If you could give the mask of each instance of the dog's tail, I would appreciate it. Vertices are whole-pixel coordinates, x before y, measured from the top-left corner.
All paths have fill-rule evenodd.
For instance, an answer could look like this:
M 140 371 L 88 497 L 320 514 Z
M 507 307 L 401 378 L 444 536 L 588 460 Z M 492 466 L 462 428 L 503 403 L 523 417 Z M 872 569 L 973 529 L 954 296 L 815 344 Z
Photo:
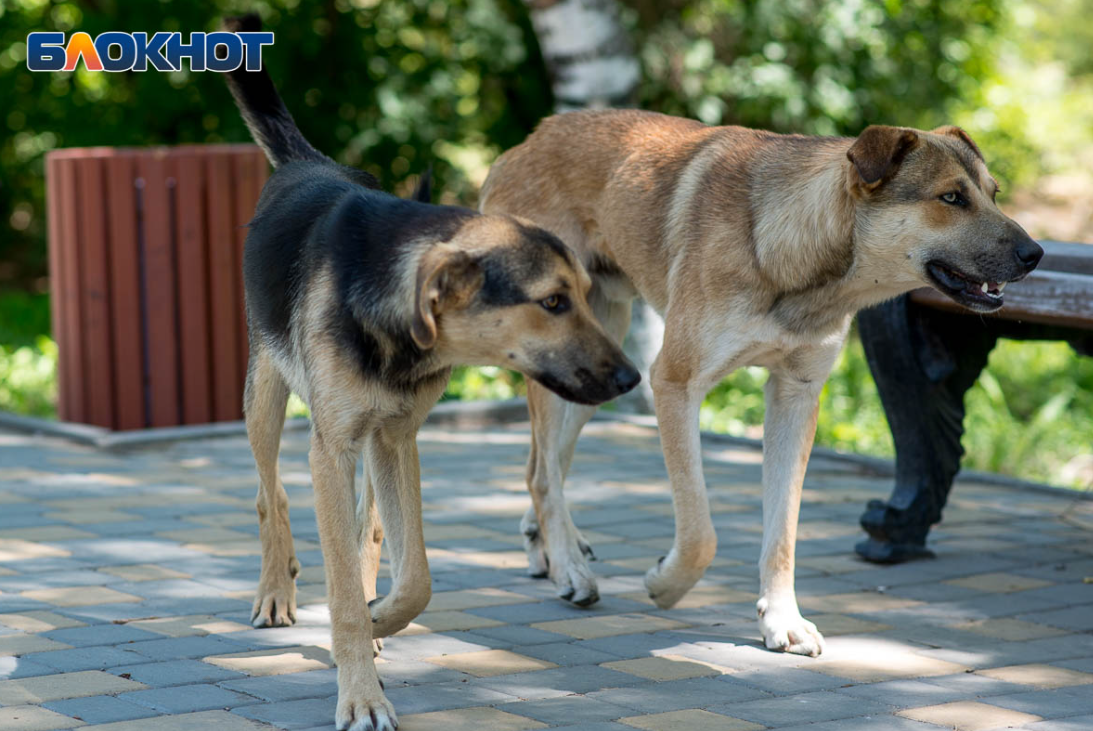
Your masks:
M 225 75 L 228 87 L 255 142 L 262 147 L 274 168 L 291 161 L 302 160 L 327 161 L 331 160 L 314 148 L 303 136 L 283 102 L 263 64 L 261 71 L 249 72 L 242 66 L 238 69 Z M 257 14 L 252 13 L 242 16 L 224 18 L 224 28 L 230 32 L 255 32 L 261 30 L 261 20 Z

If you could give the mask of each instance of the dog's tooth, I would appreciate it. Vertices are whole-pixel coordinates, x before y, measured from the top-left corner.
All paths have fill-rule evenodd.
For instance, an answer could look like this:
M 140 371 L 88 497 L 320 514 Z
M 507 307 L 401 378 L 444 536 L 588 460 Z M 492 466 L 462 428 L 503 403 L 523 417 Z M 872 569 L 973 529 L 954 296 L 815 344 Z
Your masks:
M 988 289 L 988 285 L 985 281 L 981 286 L 981 289 L 984 294 L 987 294 L 989 290 Z
M 998 289 L 999 293 L 1001 293 L 1006 285 L 1006 282 L 1000 282 L 998 285 Z

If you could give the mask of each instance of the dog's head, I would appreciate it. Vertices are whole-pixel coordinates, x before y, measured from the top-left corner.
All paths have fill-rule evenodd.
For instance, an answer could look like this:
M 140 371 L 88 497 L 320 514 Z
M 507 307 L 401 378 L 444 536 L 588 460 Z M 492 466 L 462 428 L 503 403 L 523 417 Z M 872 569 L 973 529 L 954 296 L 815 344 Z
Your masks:
M 961 128 L 949 126 L 926 132 L 900 127 L 872 126 L 865 129 L 849 149 L 851 192 L 859 199 L 856 243 L 884 256 L 895 270 L 892 275 L 934 287 L 960 304 L 976 311 L 989 312 L 1002 307 L 1004 284 L 1021 279 L 1036 267 L 1044 250 L 1015 222 L 1002 213 L 994 202 L 999 186 L 989 172 L 979 148 Z
M 640 380 L 640 374 L 598 323 L 587 300 L 591 279 L 570 250 L 555 236 L 535 225 L 506 216 L 483 215 L 470 218 L 450 241 L 434 246 L 423 258 L 418 268 L 416 306 L 411 335 L 421 349 L 435 348 L 450 362 L 500 366 L 520 371 L 567 400 L 588 404 L 600 404 L 632 389 Z

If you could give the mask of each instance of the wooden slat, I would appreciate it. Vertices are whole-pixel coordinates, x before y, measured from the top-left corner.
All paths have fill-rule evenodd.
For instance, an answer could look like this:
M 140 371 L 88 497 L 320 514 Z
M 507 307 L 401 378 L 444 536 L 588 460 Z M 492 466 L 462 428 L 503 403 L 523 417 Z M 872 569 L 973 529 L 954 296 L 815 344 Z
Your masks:
M 61 280 L 63 266 L 61 224 L 61 191 L 59 167 L 61 161 L 53 154 L 46 155 L 47 214 L 48 218 L 48 253 L 50 280 L 51 318 L 51 328 L 52 336 L 56 342 L 62 343 L 62 330 L 66 320 L 61 316 L 64 291 Z M 69 386 L 65 381 L 69 374 L 64 356 L 68 354 L 62 348 L 62 357 L 58 363 L 58 409 L 61 413 L 65 408 L 65 401 L 69 394 Z M 66 418 L 62 412 L 61 418 Z
M 147 357 L 149 376 L 150 426 L 160 427 L 180 424 L 178 364 L 178 346 L 173 236 L 165 158 L 158 155 L 146 155 L 138 158 L 138 173 L 143 182 L 143 212 L 142 223 L 144 247 L 144 297 L 147 327 Z
M 239 332 L 241 336 L 238 341 L 239 349 L 240 381 L 245 382 L 246 370 L 248 359 L 248 345 L 245 306 L 245 291 L 243 283 L 242 268 L 244 246 L 247 232 L 247 226 L 254 214 L 260 188 L 253 151 L 243 151 L 233 155 L 234 201 L 234 210 L 233 231 L 235 242 L 236 261 L 235 272 L 238 301 Z
M 1037 269 L 1024 280 L 1007 285 L 1004 292 L 1004 306 L 997 312 L 983 315 L 1007 320 L 1020 321 L 1085 329 L 1093 329 L 1093 277 L 1082 274 L 1063 273 Z M 968 314 L 967 310 L 933 289 L 919 289 L 911 295 L 915 302 L 939 309 Z
M 83 377 L 86 388 L 86 407 L 85 422 L 111 429 L 115 428 L 109 292 L 110 288 L 108 252 L 106 238 L 106 202 L 104 192 L 104 170 L 101 159 L 87 158 L 75 161 L 79 216 L 79 244 L 82 260 L 80 270 L 82 282 L 81 300 L 82 326 L 80 331 L 85 356 Z
M 194 152 L 185 152 L 172 156 L 172 173 L 176 181 L 176 263 L 178 288 L 182 407 L 182 422 L 189 424 L 212 422 L 212 394 L 209 325 L 208 258 L 205 224 L 203 172 L 202 157 Z
M 59 414 L 63 420 L 85 422 L 86 416 L 85 398 L 86 393 L 82 377 L 84 366 L 83 346 L 80 331 L 82 324 L 80 305 L 82 288 L 80 274 L 81 258 L 78 243 L 78 209 L 75 168 L 72 160 L 61 160 L 58 165 L 60 233 L 60 278 L 59 303 L 63 325 L 58 337 L 59 356 L 62 363 L 61 370 L 64 383 L 62 390 L 65 399 L 60 403 Z
M 206 204 L 209 253 L 209 278 L 212 338 L 213 418 L 219 421 L 238 418 L 242 401 L 242 384 L 240 380 L 239 339 L 245 335 L 239 331 L 238 304 L 241 298 L 236 292 L 236 269 L 239 265 L 235 252 L 230 160 L 224 155 L 206 157 Z
M 134 161 L 131 154 L 119 154 L 105 160 L 108 213 L 108 241 L 111 286 L 110 295 L 113 335 L 113 355 L 116 390 L 115 400 L 116 428 L 124 431 L 146 427 L 145 399 L 144 344 L 142 313 L 140 255 L 137 228 L 137 210 Z

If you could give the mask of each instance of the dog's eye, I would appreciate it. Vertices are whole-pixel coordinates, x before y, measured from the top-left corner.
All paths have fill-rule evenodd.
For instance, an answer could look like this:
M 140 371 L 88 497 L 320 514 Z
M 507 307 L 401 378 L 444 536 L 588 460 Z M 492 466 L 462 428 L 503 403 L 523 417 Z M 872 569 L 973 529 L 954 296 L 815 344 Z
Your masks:
M 966 201 L 960 192 L 950 192 L 940 196 L 940 200 L 945 203 L 951 205 L 957 205 L 962 206 L 966 205 Z
M 569 309 L 569 301 L 564 295 L 552 295 L 540 301 L 541 306 L 548 311 L 557 314 L 563 312 Z

